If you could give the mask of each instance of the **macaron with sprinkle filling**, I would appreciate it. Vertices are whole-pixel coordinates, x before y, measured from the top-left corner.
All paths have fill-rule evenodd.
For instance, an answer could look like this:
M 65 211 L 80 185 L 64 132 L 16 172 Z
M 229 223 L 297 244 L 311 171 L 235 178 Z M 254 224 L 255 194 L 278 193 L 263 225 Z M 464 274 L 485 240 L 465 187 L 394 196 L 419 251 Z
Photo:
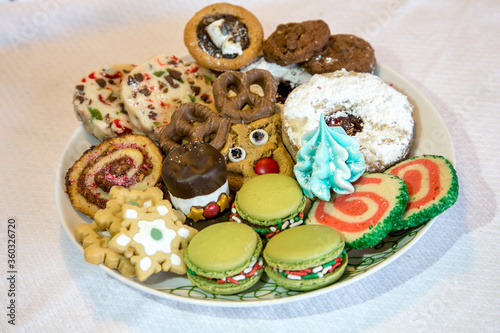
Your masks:
M 306 200 L 301 188 L 297 181 L 293 178 L 282 174 L 264 174 L 253 178 L 246 182 L 236 194 L 234 206 L 236 212 L 238 216 L 254 228 L 260 234 L 269 238 L 278 232 L 303 223 L 302 214 L 306 204 Z
M 214 294 L 225 295 L 235 294 L 248 289 L 258 282 L 264 271 L 264 265 L 261 255 L 263 244 L 257 233 L 250 227 L 244 224 L 229 222 L 224 222 L 211 225 L 201 230 L 191 241 L 185 252 L 185 259 L 188 269 L 188 278 L 194 285 L 203 290 Z
M 344 242 L 337 231 L 326 225 L 302 225 L 297 227 L 283 231 L 269 240 L 263 252 L 263 258 L 267 264 L 265 270 L 267 274 L 277 285 L 289 290 L 306 291 L 317 289 L 332 284 L 340 278 L 346 269 L 348 258 L 344 248 Z

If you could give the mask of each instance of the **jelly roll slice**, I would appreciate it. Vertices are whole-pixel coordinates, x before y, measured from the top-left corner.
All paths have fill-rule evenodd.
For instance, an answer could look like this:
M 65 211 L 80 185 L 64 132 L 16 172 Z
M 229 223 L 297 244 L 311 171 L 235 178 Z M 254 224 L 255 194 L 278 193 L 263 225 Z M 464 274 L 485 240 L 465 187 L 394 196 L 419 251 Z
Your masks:
M 327 225 L 338 231 L 341 236 L 345 241 L 347 246 L 354 248 L 364 248 L 374 246 L 390 232 L 399 221 L 408 202 L 408 190 L 404 181 L 392 175 L 379 173 L 366 173 L 353 183 L 355 192 L 345 195 L 333 194 L 329 201 L 316 200 L 309 212 L 305 224 L 316 224 Z
M 130 121 L 128 113 L 125 109 L 119 90 L 120 82 L 136 66 L 131 64 L 117 64 L 107 67 L 99 68 L 83 78 L 76 84 L 73 96 L 73 100 L 74 112 L 87 131 L 101 141 L 111 138 L 126 134 L 142 134 Z
M 453 205 L 457 200 L 459 188 L 458 180 L 456 172 L 451 163 L 445 157 L 434 155 L 422 155 L 401 162 L 386 170 L 385 173 L 394 175 L 404 180 L 409 190 L 409 201 L 401 220 L 395 226 L 395 230 L 403 229 L 416 226 L 435 217 Z

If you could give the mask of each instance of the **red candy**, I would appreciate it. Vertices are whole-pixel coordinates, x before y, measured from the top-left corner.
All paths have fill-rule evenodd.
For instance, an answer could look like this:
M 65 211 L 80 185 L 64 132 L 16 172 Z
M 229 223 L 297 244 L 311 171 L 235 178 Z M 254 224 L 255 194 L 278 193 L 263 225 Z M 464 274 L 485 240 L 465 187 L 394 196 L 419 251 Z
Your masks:
M 219 206 L 215 203 L 211 203 L 205 207 L 203 213 L 204 217 L 210 219 L 210 218 L 214 218 L 219 212 Z
M 254 168 L 256 174 L 260 175 L 272 173 L 279 173 L 279 166 L 277 162 L 274 159 L 270 158 L 263 158 L 258 161 L 257 162 Z

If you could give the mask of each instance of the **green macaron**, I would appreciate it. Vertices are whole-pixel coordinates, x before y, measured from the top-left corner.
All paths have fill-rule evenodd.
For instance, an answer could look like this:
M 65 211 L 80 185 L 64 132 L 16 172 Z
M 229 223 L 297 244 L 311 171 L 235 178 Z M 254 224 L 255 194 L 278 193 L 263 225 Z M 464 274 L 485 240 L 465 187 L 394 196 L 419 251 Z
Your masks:
M 348 259 L 344 247 L 344 242 L 336 230 L 328 226 L 320 225 L 302 225 L 281 232 L 270 239 L 263 252 L 263 257 L 267 264 L 265 270 L 268 276 L 278 285 L 286 289 L 300 291 L 306 291 L 320 288 L 331 284 L 339 279 L 345 271 Z
M 253 178 L 246 182 L 236 194 L 235 203 L 235 207 L 238 214 L 244 219 L 253 224 L 260 226 L 274 226 L 278 224 L 278 221 L 283 222 L 287 220 L 292 219 L 300 213 L 304 208 L 306 202 L 301 188 L 297 181 L 291 177 L 280 174 L 264 174 Z
M 256 232 L 248 225 L 232 222 L 222 222 L 210 226 L 202 230 L 193 237 L 186 250 L 184 255 L 188 270 L 187 276 L 191 282 L 202 290 L 215 294 L 226 295 L 238 293 L 248 289 L 258 282 L 264 270 L 261 254 L 263 246 L 262 241 Z

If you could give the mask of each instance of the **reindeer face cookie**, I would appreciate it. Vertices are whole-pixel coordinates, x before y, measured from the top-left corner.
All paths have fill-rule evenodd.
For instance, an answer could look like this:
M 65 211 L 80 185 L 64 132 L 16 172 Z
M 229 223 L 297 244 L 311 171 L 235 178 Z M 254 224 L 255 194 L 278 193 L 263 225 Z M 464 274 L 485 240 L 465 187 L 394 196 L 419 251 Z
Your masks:
M 274 114 L 273 116 L 257 120 L 249 124 L 235 124 L 231 126 L 230 132 L 225 146 L 221 152 L 226 158 L 227 163 L 229 187 L 233 193 L 237 192 L 246 181 L 260 174 L 271 173 L 279 173 L 293 177 L 293 168 L 294 162 L 284 146 L 281 139 L 281 119 L 278 114 Z
M 187 269 L 184 259 L 184 251 L 192 237 L 196 234 L 197 230 L 181 223 L 169 202 L 164 200 L 164 203 L 156 206 L 140 207 L 129 204 L 122 205 L 122 213 L 124 218 L 121 231 L 113 237 L 109 243 L 109 247 L 113 250 L 124 255 L 135 267 L 137 279 L 143 281 L 153 274 L 162 271 L 170 271 L 177 274 L 185 274 Z

